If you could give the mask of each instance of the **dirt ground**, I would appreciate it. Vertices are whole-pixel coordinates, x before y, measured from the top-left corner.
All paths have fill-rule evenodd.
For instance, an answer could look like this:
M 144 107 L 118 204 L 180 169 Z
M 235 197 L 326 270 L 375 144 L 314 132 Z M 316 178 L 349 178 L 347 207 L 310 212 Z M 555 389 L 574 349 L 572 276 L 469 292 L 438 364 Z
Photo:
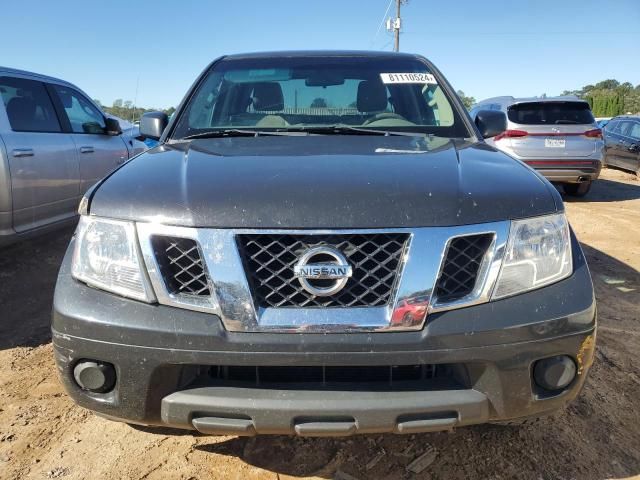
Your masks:
M 599 311 L 598 354 L 583 394 L 564 411 L 532 427 L 516 429 L 492 426 L 469 427 L 446 433 L 397 436 L 392 435 L 362 436 L 336 440 L 277 437 L 242 438 L 197 436 L 190 434 L 171 435 L 169 431 L 150 431 L 104 420 L 72 404 L 63 392 L 54 367 L 49 329 L 50 310 L 57 269 L 71 234 L 69 230 L 0 250 L 0 479 L 34 478 L 233 479 L 337 478 L 342 479 L 390 478 L 461 479 L 475 478 L 578 479 L 625 478 L 640 474 L 640 184 L 634 175 L 607 169 L 586 199 L 566 202 L 570 220 L 585 250 L 594 279 Z M 419 474 L 409 472 L 406 466 L 429 449 L 432 463 Z

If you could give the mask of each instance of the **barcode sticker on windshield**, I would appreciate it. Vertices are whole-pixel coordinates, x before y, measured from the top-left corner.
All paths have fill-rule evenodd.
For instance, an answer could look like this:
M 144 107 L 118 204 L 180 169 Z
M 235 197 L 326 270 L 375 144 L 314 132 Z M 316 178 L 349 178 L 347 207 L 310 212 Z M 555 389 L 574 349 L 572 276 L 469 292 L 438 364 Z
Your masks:
M 380 75 L 381 79 L 384 84 L 438 84 L 435 78 L 432 74 L 426 73 L 381 73 Z

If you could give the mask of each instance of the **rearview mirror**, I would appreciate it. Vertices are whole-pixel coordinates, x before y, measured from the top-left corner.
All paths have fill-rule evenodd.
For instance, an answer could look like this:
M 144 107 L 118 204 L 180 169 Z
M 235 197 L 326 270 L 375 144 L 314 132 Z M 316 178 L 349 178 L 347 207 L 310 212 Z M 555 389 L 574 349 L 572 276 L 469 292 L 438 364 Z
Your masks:
M 489 110 L 481 110 L 476 114 L 475 123 L 484 139 L 494 137 L 506 130 L 507 124 L 507 119 L 505 114 L 501 111 Z
M 168 123 L 168 116 L 162 112 L 149 112 L 142 115 L 139 128 L 141 137 L 155 140 L 159 140 Z
M 326 71 L 321 72 L 315 72 L 308 76 L 305 80 L 305 85 L 312 87 L 325 87 L 330 86 L 343 85 L 345 81 L 344 75 L 338 74 L 332 72 Z
M 107 135 L 114 136 L 120 135 L 122 132 L 121 125 L 120 127 L 119 121 L 113 118 L 106 118 L 105 121 L 105 132 Z

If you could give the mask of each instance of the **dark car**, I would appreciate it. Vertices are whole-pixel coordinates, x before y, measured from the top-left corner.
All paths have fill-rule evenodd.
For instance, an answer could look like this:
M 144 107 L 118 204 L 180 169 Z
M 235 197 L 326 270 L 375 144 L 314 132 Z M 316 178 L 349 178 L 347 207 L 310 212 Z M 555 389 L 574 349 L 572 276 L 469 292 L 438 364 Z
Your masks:
M 387 432 L 406 433 L 441 430 L 487 422 L 520 422 L 558 410 L 579 394 L 593 358 L 596 326 L 596 304 L 584 255 L 566 219 L 560 194 L 539 173 L 487 144 L 482 139 L 503 132 L 506 122 L 502 112 L 478 112 L 474 125 L 450 85 L 430 62 L 417 55 L 344 51 L 232 55 L 215 60 L 196 81 L 169 124 L 164 113 L 148 113 L 141 120 L 141 133 L 161 143 L 128 163 L 88 192 L 80 205 L 81 219 L 58 276 L 53 311 L 53 337 L 56 361 L 68 394 L 79 404 L 115 421 L 193 429 L 209 434 L 293 434 L 305 436 Z
M 605 165 L 609 165 L 632 171 L 640 176 L 640 116 L 621 116 L 613 118 L 604 129 L 605 148 L 604 159 Z

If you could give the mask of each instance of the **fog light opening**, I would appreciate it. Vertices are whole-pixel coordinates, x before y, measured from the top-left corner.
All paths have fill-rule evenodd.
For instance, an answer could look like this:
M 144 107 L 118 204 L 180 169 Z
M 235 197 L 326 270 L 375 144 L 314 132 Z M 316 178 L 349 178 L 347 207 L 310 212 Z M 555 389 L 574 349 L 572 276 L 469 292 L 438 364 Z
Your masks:
M 537 385 L 547 391 L 555 392 L 564 389 L 572 383 L 576 376 L 576 365 L 571 357 L 564 355 L 547 358 L 537 361 L 534 367 L 534 380 Z
M 73 373 L 76 383 L 84 390 L 94 393 L 106 393 L 114 388 L 116 380 L 116 373 L 112 364 L 91 360 L 81 360 L 74 368 Z

